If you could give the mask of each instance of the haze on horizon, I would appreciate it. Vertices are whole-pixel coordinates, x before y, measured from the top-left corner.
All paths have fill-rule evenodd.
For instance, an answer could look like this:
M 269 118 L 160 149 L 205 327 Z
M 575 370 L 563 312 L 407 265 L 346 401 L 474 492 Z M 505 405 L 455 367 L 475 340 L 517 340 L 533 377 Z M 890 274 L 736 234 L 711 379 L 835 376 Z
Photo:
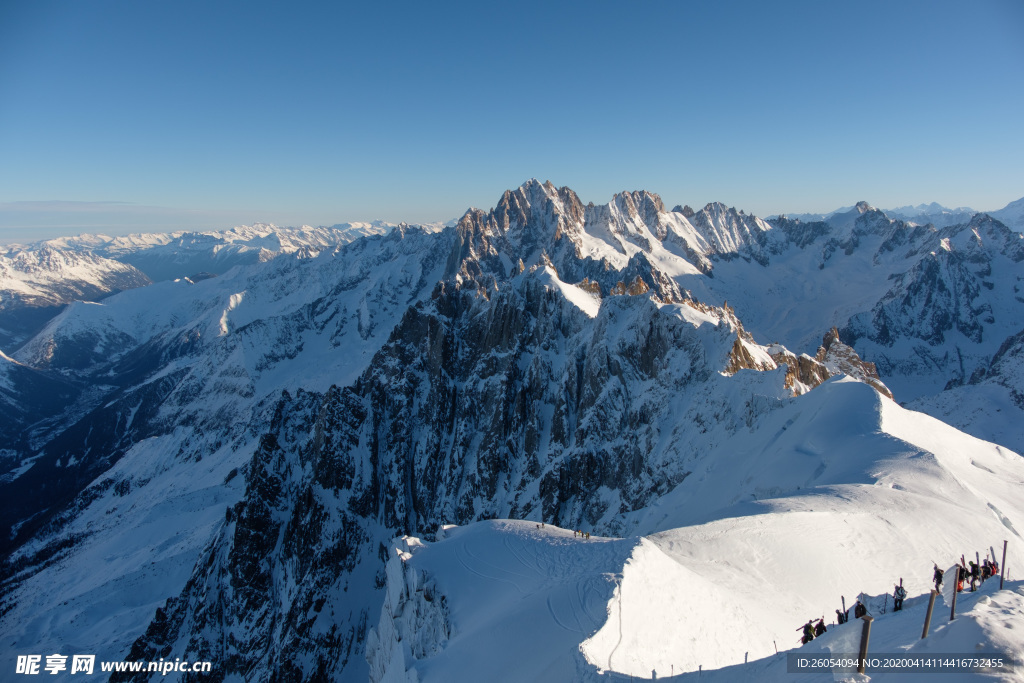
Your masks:
M 533 177 L 572 187 L 584 201 L 605 202 L 616 192 L 641 188 L 660 194 L 668 206 L 721 201 L 754 214 L 825 212 L 863 200 L 884 208 L 931 202 L 993 211 L 1024 195 L 1024 140 L 1018 121 L 1024 98 L 1024 4 L 1008 0 L 884 3 L 648 3 L 641 6 L 453 3 L 442 7 L 408 2 L 362 6 L 316 3 L 138 3 L 108 0 L 84 3 L 44 1 L 0 6 L 0 244 L 70 234 L 222 229 L 258 221 L 292 225 L 374 220 L 432 222 L 458 217 L 470 206 L 490 209 L 503 191 Z

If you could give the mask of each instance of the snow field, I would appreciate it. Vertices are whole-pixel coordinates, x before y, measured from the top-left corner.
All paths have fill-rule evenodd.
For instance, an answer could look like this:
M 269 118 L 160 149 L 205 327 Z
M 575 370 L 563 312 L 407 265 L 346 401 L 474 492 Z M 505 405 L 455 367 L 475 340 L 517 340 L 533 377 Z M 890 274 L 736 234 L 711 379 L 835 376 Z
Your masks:
M 389 566 L 390 604 L 400 604 L 395 588 L 403 590 L 400 563 L 418 577 L 408 585 L 429 580 L 451 611 L 451 638 L 425 648 L 421 641 L 411 646 L 427 656 L 394 657 L 374 681 L 621 681 L 656 677 L 670 680 L 751 681 L 793 680 L 796 675 L 787 672 L 786 653 L 848 655 L 859 650 L 860 621 L 836 627 L 833 613 L 824 615 L 830 631 L 802 648 L 797 627 L 813 615 L 809 611 L 787 610 L 791 621 L 778 620 L 776 595 L 748 593 L 739 600 L 731 584 L 738 574 L 724 570 L 716 581 L 687 568 L 648 539 L 573 538 L 571 531 L 548 526 L 541 530 L 532 522 L 497 520 L 455 529 L 442 541 L 426 544 L 407 538 L 415 547 Z M 998 576 L 982 584 L 976 593 L 965 591 L 958 596 L 957 620 L 949 622 L 949 604 L 938 598 L 928 639 L 920 640 L 928 595 L 912 592 L 900 613 L 893 613 L 891 596 L 864 596 L 874 618 L 869 654 L 921 655 L 998 653 L 1019 658 L 1024 649 L 1024 582 L 1008 582 L 1000 592 Z M 829 673 L 799 675 L 799 680 L 809 682 L 838 680 L 923 681 L 921 674 L 875 674 L 861 679 Z M 941 680 L 952 682 L 979 680 L 1022 681 L 1022 671 L 1009 669 L 1001 675 L 945 674 Z M 767 651 L 750 645 L 759 637 L 767 638 Z M 389 632 L 382 623 L 377 629 L 399 639 L 413 634 Z M 404 611 L 419 607 L 406 602 Z M 848 595 L 847 607 L 857 598 Z
M 1001 552 L 1003 538 L 1009 540 L 1008 567 L 1021 566 L 1024 547 L 1016 530 L 1024 526 L 1024 461 L 1015 453 L 964 434 L 932 418 L 903 409 L 860 382 L 838 378 L 761 416 L 749 430 L 739 430 L 696 465 L 695 472 L 654 505 L 631 516 L 632 528 L 642 535 L 627 539 L 574 539 L 570 532 L 527 522 L 483 522 L 447 533 L 445 538 L 410 556 L 408 563 L 433 578 L 451 609 L 452 637 L 434 656 L 405 662 L 422 680 L 497 680 L 579 680 L 594 676 L 650 676 L 718 669 L 773 656 L 798 645 L 798 627 L 812 617 L 832 622 L 844 596 L 850 608 L 860 594 L 875 596 L 868 604 L 879 608 L 901 578 L 909 593 L 908 612 L 930 588 L 933 562 L 946 567 L 963 554 Z M 909 647 L 920 632 L 923 614 L 906 636 L 879 625 L 879 642 L 888 649 Z M 994 647 L 1016 647 L 1015 635 L 989 637 Z M 767 681 L 786 675 L 768 662 Z M 1011 622 L 1015 603 L 999 608 Z M 973 651 L 974 642 L 957 649 L 943 652 Z

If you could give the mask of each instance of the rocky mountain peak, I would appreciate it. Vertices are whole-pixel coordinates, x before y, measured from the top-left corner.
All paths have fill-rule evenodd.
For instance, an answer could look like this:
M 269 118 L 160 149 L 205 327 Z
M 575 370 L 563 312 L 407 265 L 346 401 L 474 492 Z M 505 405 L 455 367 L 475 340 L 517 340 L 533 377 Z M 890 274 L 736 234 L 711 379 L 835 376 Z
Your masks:
M 547 240 L 556 240 L 566 234 L 575 234 L 582 230 L 584 215 L 584 207 L 577 194 L 567 187 L 557 188 L 549 181 L 542 183 L 532 179 L 515 190 L 505 192 L 496 206 L 488 215 L 501 235 L 519 246 L 532 250 Z
M 666 212 L 664 204 L 659 195 L 645 191 L 620 192 L 614 196 L 612 200 L 631 215 L 635 215 L 649 225 L 656 223 L 658 214 Z
M 831 375 L 842 373 L 868 384 L 881 394 L 893 400 L 893 395 L 881 380 L 875 364 L 862 360 L 855 350 L 841 341 L 838 329 L 834 326 L 824 335 L 821 347 L 817 351 L 815 359 L 826 367 Z

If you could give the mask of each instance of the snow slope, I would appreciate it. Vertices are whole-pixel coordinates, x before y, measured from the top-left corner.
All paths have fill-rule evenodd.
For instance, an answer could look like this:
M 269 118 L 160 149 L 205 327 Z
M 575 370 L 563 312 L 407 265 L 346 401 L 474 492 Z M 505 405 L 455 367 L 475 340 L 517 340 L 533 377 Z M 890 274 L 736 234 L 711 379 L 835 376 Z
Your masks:
M 23 342 L 41 329 L 48 319 L 57 314 L 64 305 L 76 300 L 95 300 L 118 291 L 143 286 L 150 283 L 149 278 L 131 265 L 97 255 L 59 248 L 44 243 L 26 248 L 14 246 L 0 250 L 0 346 L 11 353 Z
M 632 519 L 642 537 L 577 539 L 567 531 L 525 522 L 485 522 L 452 533 L 403 560 L 445 597 L 450 625 L 446 643 L 419 659 L 406 652 L 403 662 L 421 681 L 502 680 L 579 680 L 583 671 L 607 671 L 640 677 L 727 667 L 792 647 L 799 635 L 793 630 L 812 616 L 833 615 L 843 595 L 850 606 L 858 594 L 885 595 L 901 577 L 913 597 L 928 591 L 933 561 L 948 565 L 962 554 L 986 553 L 1010 539 L 1009 567 L 1020 566 L 1024 556 L 1019 530 L 1024 528 L 1024 461 L 1016 454 L 965 435 L 929 417 L 903 409 L 859 383 L 838 379 L 795 399 L 724 444 L 678 487 Z M 369 653 L 372 671 L 394 674 L 381 664 L 390 646 L 379 638 Z M 1020 648 L 1024 633 L 1002 641 L 995 627 L 987 626 L 994 646 Z M 972 651 L 975 642 L 938 645 L 938 651 Z M 381 620 L 393 619 L 400 601 L 393 597 Z M 1020 612 L 1019 596 L 1005 603 L 1008 616 Z M 913 643 L 915 636 L 905 634 L 900 643 Z
M 383 237 L 372 237 L 314 258 L 287 256 L 200 282 L 163 282 L 122 293 L 101 303 L 76 303 L 59 316 L 18 355 L 59 375 L 112 382 L 66 429 L 0 482 L 5 496 L 4 522 L 22 507 L 34 516 L 56 504 L 60 512 L 40 534 L 18 548 L 19 563 L 34 569 L 4 586 L 9 610 L 3 617 L 4 637 L 20 645 L 53 649 L 73 643 L 96 653 L 123 654 L 167 598 L 181 590 L 200 554 L 240 496 L 238 470 L 248 465 L 283 391 L 327 390 L 334 384 L 349 384 L 358 377 L 411 303 L 428 296 L 442 269 L 448 246 L 419 229 L 402 229 Z M 62 500 L 77 476 L 88 493 L 70 504 Z M 19 523 L 12 526 L 7 543 L 28 528 Z M 16 606 L 9 599 L 16 586 Z
M 132 266 L 97 256 L 44 247 L 33 250 L 10 248 L 0 254 L 0 311 L 17 304 L 39 306 L 62 304 L 77 298 L 106 294 L 119 288 L 127 288 L 148 284 L 148 279 Z
M 987 212 L 990 216 L 1000 221 L 1012 229 L 1020 232 L 1024 232 L 1024 197 L 1007 204 L 1004 208 L 994 211 Z

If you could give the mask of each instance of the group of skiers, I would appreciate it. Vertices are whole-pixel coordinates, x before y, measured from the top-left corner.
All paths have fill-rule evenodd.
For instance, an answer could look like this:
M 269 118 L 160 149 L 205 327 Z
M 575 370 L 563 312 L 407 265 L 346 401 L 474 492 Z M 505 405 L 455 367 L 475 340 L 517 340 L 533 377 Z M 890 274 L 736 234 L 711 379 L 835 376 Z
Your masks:
M 581 530 L 573 530 L 574 538 L 578 537 L 586 540 L 590 540 L 590 532 L 586 532 Z M 536 528 L 541 529 L 545 528 L 545 524 L 543 522 L 539 523 L 536 523 Z
M 836 625 L 847 623 L 850 619 L 849 612 L 853 611 L 853 618 L 858 619 L 864 617 L 868 612 L 866 606 L 858 599 L 849 610 L 836 609 Z M 800 643 L 805 644 L 814 638 L 826 632 L 826 629 L 822 618 L 816 626 L 809 632 L 806 623 L 803 628 L 804 633 Z M 902 585 L 902 578 L 900 584 L 896 585 L 894 594 L 895 606 L 895 611 L 899 611 L 902 607 L 902 601 L 906 596 L 906 592 Z M 814 621 L 813 619 L 807 623 L 811 625 Z
M 867 614 L 867 608 L 859 599 L 852 607 L 854 618 L 861 618 Z M 840 609 L 836 609 L 836 624 L 842 624 L 846 623 L 850 620 L 849 610 L 845 611 Z M 903 590 L 901 585 L 896 588 Z
M 823 618 L 818 619 L 817 622 L 813 618 L 806 623 L 806 624 L 796 630 L 802 630 L 803 632 L 800 643 L 805 644 L 822 635 L 827 631 Z
M 973 561 L 965 562 L 964 556 L 961 556 L 959 565 L 955 565 L 956 573 L 956 588 L 957 592 L 963 591 L 965 583 L 969 581 L 971 592 L 975 591 L 979 583 L 983 582 L 999 573 L 999 564 L 994 560 L 990 561 L 986 556 L 981 565 Z M 934 563 L 933 579 L 936 591 L 940 591 L 943 582 L 944 572 Z
M 975 591 L 979 583 L 999 574 L 999 564 L 994 560 L 984 559 L 980 565 L 972 561 L 968 562 L 961 556 L 959 565 L 955 565 L 957 572 L 956 592 L 964 591 L 965 583 L 969 582 L 971 591 Z M 805 644 L 827 631 L 823 619 L 818 619 L 817 624 L 813 618 L 797 630 L 802 630 L 801 644 Z M 893 595 L 893 612 L 901 611 L 907 593 L 901 578 L 899 584 L 895 584 Z M 936 590 L 940 592 L 945 572 L 934 563 L 933 580 Z M 859 600 L 852 606 L 853 618 L 861 618 L 867 614 L 867 607 Z M 844 624 L 850 620 L 849 611 L 836 609 L 836 624 Z

